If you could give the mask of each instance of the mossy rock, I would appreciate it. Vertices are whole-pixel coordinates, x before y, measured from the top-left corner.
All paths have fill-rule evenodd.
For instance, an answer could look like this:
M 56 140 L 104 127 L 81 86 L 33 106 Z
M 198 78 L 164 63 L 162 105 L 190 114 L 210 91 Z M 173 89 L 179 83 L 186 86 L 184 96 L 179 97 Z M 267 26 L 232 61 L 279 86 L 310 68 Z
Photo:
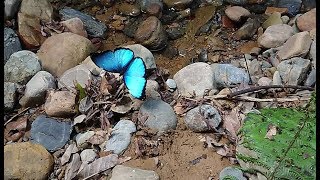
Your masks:
M 294 109 L 288 108 L 262 109 L 260 114 L 249 113 L 239 133 L 240 140 L 238 144 L 236 156 L 240 164 L 243 169 L 261 173 L 269 179 L 301 179 L 306 180 L 311 179 L 315 179 L 316 175 L 316 140 L 315 95 L 313 95 L 312 99 L 306 108 Z M 270 125 L 277 126 L 277 133 L 270 139 L 265 137 L 268 131 Z

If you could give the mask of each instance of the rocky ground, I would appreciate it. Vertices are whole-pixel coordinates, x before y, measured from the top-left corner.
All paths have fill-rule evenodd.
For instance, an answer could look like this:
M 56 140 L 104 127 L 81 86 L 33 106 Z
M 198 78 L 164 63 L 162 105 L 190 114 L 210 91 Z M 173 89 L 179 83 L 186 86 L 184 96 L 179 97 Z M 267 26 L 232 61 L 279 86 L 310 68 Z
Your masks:
M 253 174 L 234 167 L 240 167 L 236 154 L 239 143 L 239 133 L 248 112 L 259 112 L 260 108 L 297 107 L 305 106 L 315 88 L 316 76 L 316 15 L 315 0 L 253 0 L 249 1 L 219 0 L 123 0 L 119 1 L 109 0 L 94 1 L 46 0 L 5 0 L 4 55 L 4 165 L 4 176 L 8 179 L 113 179 L 220 179 L 234 177 L 238 179 L 266 179 L 262 173 Z M 127 47 L 144 60 L 147 71 L 146 99 L 140 100 L 133 98 L 124 87 L 120 75 L 111 73 L 101 76 L 101 69 L 94 64 L 90 57 L 91 53 L 114 49 L 117 47 Z M 268 128 L 264 133 L 271 133 Z

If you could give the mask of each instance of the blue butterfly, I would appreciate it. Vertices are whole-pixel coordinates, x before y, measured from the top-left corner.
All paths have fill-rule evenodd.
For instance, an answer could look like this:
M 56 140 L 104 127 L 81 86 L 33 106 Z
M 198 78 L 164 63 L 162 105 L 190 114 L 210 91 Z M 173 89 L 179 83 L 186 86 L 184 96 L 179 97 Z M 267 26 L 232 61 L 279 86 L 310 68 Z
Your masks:
M 91 58 L 96 65 L 100 68 L 104 69 L 106 71 L 110 72 L 119 73 L 123 76 L 125 84 L 129 92 L 132 96 L 136 98 L 141 99 L 145 96 L 146 78 L 145 79 L 146 71 L 146 67 L 144 61 L 139 57 L 134 57 L 134 54 L 132 50 L 127 48 L 117 48 L 113 51 L 110 50 L 99 53 L 92 53 Z

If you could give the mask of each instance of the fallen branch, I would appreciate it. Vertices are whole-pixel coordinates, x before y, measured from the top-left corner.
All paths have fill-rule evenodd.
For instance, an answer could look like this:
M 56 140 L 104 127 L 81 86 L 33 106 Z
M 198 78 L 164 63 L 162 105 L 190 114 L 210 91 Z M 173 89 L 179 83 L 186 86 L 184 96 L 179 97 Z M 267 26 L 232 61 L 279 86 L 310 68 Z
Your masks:
M 314 88 L 303 86 L 287 85 L 271 85 L 267 86 L 259 86 L 253 87 L 246 89 L 234 92 L 227 95 L 228 98 L 232 98 L 232 97 L 236 96 L 250 92 L 252 92 L 264 89 L 277 88 L 284 88 L 282 89 L 286 88 L 297 89 L 308 90 L 313 91 L 314 89 Z
M 310 100 L 310 96 L 309 98 L 302 98 L 304 97 L 298 98 L 276 98 L 262 99 L 247 96 L 243 97 L 237 97 L 232 99 L 241 100 L 253 102 L 284 102 L 301 101 L 306 101 Z
M 19 116 L 31 108 L 29 107 L 27 107 L 27 108 L 23 110 L 17 114 L 13 116 L 7 121 L 5 122 L 4 126 L 5 126 L 14 119 Z

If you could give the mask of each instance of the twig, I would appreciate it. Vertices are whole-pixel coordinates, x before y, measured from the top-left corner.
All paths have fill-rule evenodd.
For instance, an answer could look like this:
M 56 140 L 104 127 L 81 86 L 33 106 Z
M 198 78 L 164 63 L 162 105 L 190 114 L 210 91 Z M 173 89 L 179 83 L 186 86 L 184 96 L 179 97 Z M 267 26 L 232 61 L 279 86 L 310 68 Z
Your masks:
M 29 107 L 27 107 L 27 108 L 23 110 L 19 113 L 13 116 L 7 121 L 5 122 L 4 126 L 5 126 L 15 118 L 22 114 L 31 108 Z
M 243 97 L 238 97 L 232 98 L 236 100 L 241 100 L 253 102 L 284 102 L 301 101 L 306 101 L 310 99 L 311 98 L 276 98 L 270 99 L 272 98 L 268 99 L 262 99 L 247 96 Z
M 250 92 L 252 92 L 264 89 L 277 88 L 288 88 L 297 89 L 308 90 L 312 91 L 315 89 L 313 88 L 304 86 L 288 85 L 271 85 L 267 86 L 259 86 L 253 87 L 246 89 L 234 92 L 227 95 L 228 98 L 232 98 L 232 97 L 236 96 Z

